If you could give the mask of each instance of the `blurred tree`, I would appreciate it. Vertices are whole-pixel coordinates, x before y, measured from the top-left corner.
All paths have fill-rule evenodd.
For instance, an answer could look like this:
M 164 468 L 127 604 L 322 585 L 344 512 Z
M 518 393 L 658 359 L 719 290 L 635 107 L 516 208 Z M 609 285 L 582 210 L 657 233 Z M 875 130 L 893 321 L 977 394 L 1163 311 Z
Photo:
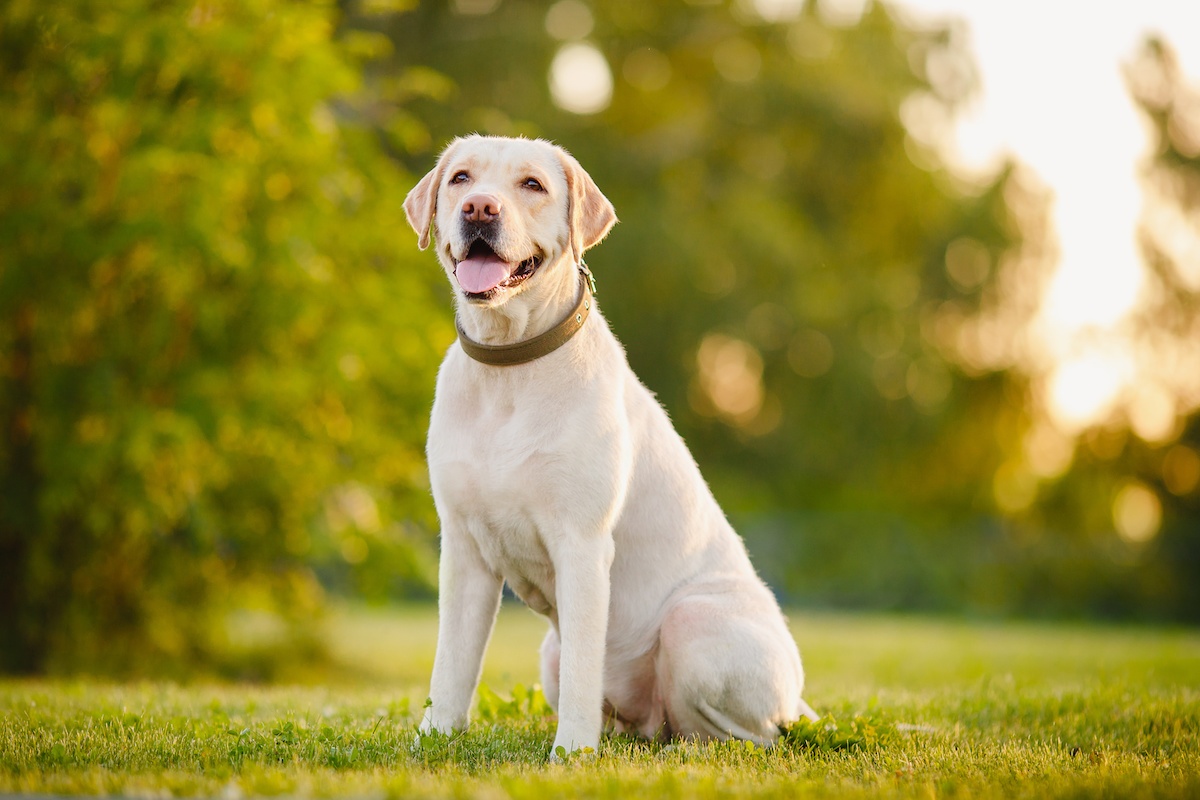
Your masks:
M 989 548 L 989 568 L 967 570 L 976 587 L 999 586 L 1000 607 L 1027 613 L 1091 613 L 1106 616 L 1200 621 L 1200 367 L 1200 231 L 1195 222 L 1200 205 L 1200 91 L 1186 83 L 1168 45 L 1149 39 L 1126 69 L 1131 93 L 1151 124 L 1153 147 L 1144 169 L 1145 206 L 1141 230 L 1147 284 L 1131 317 L 1115 329 L 1088 331 L 1081 342 L 1110 358 L 1110 370 L 1124 359 L 1137 371 L 1107 415 L 1080 431 L 1055 420 L 1047 407 L 1046 363 L 1038 364 L 1018 344 L 987 359 L 993 368 L 1012 368 L 1006 380 L 1031 398 L 1027 416 L 1001 443 L 1007 454 L 993 482 L 1006 516 Z M 1038 304 L 1011 288 L 985 302 L 982 312 L 959 329 L 970 342 L 991 325 L 1017 329 L 1032 320 Z M 1010 266 L 1001 277 L 1007 284 L 1037 285 L 1037 271 L 1045 266 L 1035 257 Z
M 769 578 L 793 599 L 876 605 L 958 605 L 972 594 L 959 562 L 988 545 L 994 509 L 992 478 L 1005 455 L 997 441 L 1020 433 L 1023 400 L 998 373 L 959 369 L 958 330 L 996 284 L 999 262 L 1021 245 L 1009 200 L 1021 193 L 1009 170 L 972 186 L 947 173 L 932 142 L 976 84 L 960 30 L 910 30 L 876 2 L 856 21 L 831 18 L 818 3 L 647 3 L 628 0 L 537 2 L 456 0 L 368 18 L 355 11 L 375 4 L 349 2 L 354 26 L 386 33 L 396 44 L 392 61 L 373 74 L 376 92 L 425 122 L 433 141 L 415 141 L 404 128 L 388 132 L 414 171 L 429 167 L 439 144 L 466 131 L 550 136 L 573 151 L 613 201 L 623 222 L 592 257 L 603 306 L 639 375 L 658 393 Z M 409 80 L 391 75 L 419 63 L 446 77 L 441 96 L 408 102 Z M 573 114 L 560 106 L 599 110 Z
M 1152 277 L 1151 299 L 1138 319 L 1141 335 L 1159 367 L 1160 377 L 1173 395 L 1173 420 L 1167 435 L 1140 448 L 1135 456 L 1139 477 L 1154 490 L 1154 499 L 1162 499 L 1161 535 L 1146 527 L 1152 541 L 1135 544 L 1149 547 L 1146 559 L 1157 578 L 1151 601 L 1165 597 L 1191 621 L 1200 620 L 1200 225 L 1200 86 L 1187 83 L 1170 48 L 1159 39 L 1148 39 L 1128 72 L 1133 96 L 1152 122 L 1157 146 L 1145 172 L 1150 199 L 1143 230 L 1143 244 Z
M 1130 410 L 1130 432 L 1125 448 L 1093 449 L 1091 461 L 1111 479 L 1112 525 L 1128 554 L 1122 560 L 1135 566 L 1142 578 L 1126 604 L 1144 614 L 1170 608 L 1174 617 L 1200 622 L 1200 224 L 1200 85 L 1188 83 L 1170 46 L 1158 38 L 1148 38 L 1125 72 L 1132 96 L 1153 126 L 1153 148 L 1142 173 L 1146 199 L 1141 228 L 1141 241 L 1149 283 L 1130 330 L 1141 375 Z
M 375 55 L 386 42 L 360 33 L 335 42 L 336 9 L 325 3 L 114 0 L 14 0 L 0 12 L 0 401 L 0 669 L 11 671 L 152 669 L 210 659 L 223 636 L 220 622 L 232 607 L 276 608 L 303 627 L 321 605 L 320 571 L 328 583 L 380 594 L 429 585 L 426 496 L 421 442 L 437 357 L 453 335 L 438 280 L 417 262 L 399 209 L 411 179 L 385 156 L 374 131 L 346 122 L 360 115 L 357 57 Z

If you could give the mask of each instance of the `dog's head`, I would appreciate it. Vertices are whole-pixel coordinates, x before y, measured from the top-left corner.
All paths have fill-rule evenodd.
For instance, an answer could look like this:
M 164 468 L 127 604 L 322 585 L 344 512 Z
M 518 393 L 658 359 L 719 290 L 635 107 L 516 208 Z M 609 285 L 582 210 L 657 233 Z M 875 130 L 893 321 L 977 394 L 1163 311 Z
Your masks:
M 497 308 L 552 274 L 574 269 L 587 249 L 600 242 L 617 220 L 613 207 L 578 163 L 568 152 L 546 141 L 472 135 L 452 141 L 434 167 L 409 193 L 403 205 L 409 222 L 419 235 L 419 248 L 425 249 L 434 237 L 437 255 L 452 283 L 467 302 Z

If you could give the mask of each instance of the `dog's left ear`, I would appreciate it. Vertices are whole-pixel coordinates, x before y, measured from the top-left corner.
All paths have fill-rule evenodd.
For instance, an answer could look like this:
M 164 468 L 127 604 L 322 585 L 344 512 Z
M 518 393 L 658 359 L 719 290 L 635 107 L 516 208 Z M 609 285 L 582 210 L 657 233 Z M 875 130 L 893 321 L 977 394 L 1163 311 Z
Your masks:
M 601 241 L 618 220 L 611 202 L 604 196 L 595 183 L 574 157 L 560 148 L 559 155 L 567 182 L 569 200 L 568 215 L 571 245 L 576 264 L 582 260 L 584 252 Z
M 438 192 L 448 158 L 457 141 L 456 139 L 442 152 L 435 167 L 421 179 L 418 183 L 407 195 L 403 205 L 408 222 L 419 235 L 418 246 L 420 250 L 426 249 L 430 243 L 432 226 L 436 209 Z

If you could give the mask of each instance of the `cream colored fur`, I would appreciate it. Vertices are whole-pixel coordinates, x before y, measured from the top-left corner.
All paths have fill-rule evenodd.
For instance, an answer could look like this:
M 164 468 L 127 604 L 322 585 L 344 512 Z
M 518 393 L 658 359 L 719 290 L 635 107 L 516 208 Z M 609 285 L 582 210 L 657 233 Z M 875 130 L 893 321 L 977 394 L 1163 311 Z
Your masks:
M 540 659 L 544 692 L 560 717 L 552 751 L 594 749 L 605 726 L 646 735 L 744 739 L 770 744 L 787 724 L 813 713 L 801 698 L 803 675 L 799 654 L 777 603 L 758 575 L 665 412 L 629 368 L 623 349 L 597 309 L 578 334 L 559 350 L 522 366 L 498 367 L 473 362 L 455 342 L 440 368 L 427 445 L 432 491 L 441 523 L 438 645 L 422 732 L 464 729 L 505 582 L 532 609 L 550 620 Z M 433 235 L 437 255 L 454 289 L 460 325 L 473 340 L 488 344 L 516 343 L 554 326 L 580 298 L 579 260 L 617 221 L 611 205 L 571 155 L 545 141 L 470 136 L 453 141 L 404 203 L 423 249 Z M 464 195 L 483 191 L 501 200 L 499 256 L 516 263 L 539 253 L 544 259 L 533 277 L 486 300 L 466 298 L 453 273 L 470 245 L 461 220 Z M 534 178 L 544 191 L 532 190 L 526 179 Z

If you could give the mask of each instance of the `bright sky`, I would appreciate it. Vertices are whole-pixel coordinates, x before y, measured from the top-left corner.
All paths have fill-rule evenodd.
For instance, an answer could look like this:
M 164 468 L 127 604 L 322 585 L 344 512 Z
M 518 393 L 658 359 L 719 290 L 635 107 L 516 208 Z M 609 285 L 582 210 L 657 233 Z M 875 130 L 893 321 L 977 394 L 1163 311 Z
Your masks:
M 1008 0 L 1002 3 L 961 0 L 901 0 L 897 3 L 918 21 L 957 17 L 968 24 L 968 46 L 980 71 L 982 91 L 959 118 L 950 158 L 967 171 L 985 170 L 1010 153 L 1032 169 L 1053 194 L 1051 218 L 1060 257 L 1039 321 L 1039 336 L 1057 366 L 1051 376 L 1051 411 L 1066 428 L 1096 420 L 1136 376 L 1136 367 L 1116 353 L 1081 350 L 1079 333 L 1089 327 L 1112 329 L 1137 302 L 1143 276 L 1135 235 L 1143 201 L 1137 173 L 1150 145 L 1149 133 L 1131 100 L 1122 75 L 1122 65 L 1131 60 L 1146 34 L 1158 34 L 1174 47 L 1185 75 L 1194 80 L 1200 76 L 1200 3 L 1187 0 L 1140 0 L 1128 3 L 1085 4 L 1051 0 Z

